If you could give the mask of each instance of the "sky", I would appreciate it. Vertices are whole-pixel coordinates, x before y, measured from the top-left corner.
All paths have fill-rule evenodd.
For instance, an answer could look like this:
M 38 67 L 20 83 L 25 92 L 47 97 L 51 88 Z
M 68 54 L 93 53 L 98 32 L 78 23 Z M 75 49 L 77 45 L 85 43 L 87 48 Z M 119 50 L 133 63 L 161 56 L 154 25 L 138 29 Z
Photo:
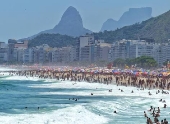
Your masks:
M 62 15 L 69 6 L 75 7 L 79 12 L 83 20 L 84 27 L 95 32 L 97 32 L 101 29 L 102 25 L 107 19 L 111 18 L 117 20 L 121 17 L 122 14 L 130 8 L 152 7 L 152 16 L 154 17 L 159 15 L 169 10 L 170 10 L 170 0 L 0 0 L 0 41 L 6 42 L 10 39 L 19 39 L 28 37 L 38 33 L 43 30 L 52 29 L 56 25 L 57 25 L 60 20 Z

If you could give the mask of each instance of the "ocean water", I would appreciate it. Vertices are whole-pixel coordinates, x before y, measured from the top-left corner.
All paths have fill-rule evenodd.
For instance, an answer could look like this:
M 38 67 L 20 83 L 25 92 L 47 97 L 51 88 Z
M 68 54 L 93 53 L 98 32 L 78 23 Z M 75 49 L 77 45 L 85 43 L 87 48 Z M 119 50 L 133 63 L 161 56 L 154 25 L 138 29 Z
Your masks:
M 96 83 L 77 82 L 65 81 L 58 81 L 54 79 L 50 80 L 49 79 L 45 80 L 31 77 L 6 76 L 7 74 L 0 76 L 0 124 L 146 124 L 146 119 L 144 116 L 143 112 L 147 111 L 148 116 L 152 117 L 148 111 L 151 105 L 154 107 L 160 107 L 161 111 L 159 121 L 165 118 L 170 121 L 170 95 L 160 94 L 156 94 L 156 90 L 150 90 L 153 95 L 149 96 L 148 94 L 149 90 L 138 90 L 137 88 L 131 87 L 127 87 L 112 85 L 108 85 Z M 164 103 L 158 101 L 162 98 L 166 100 L 167 108 L 163 108 Z M 122 92 L 118 89 L 123 89 L 124 92 Z M 112 88 L 112 92 L 107 91 Z M 77 101 L 73 100 L 73 98 L 77 98 Z M 133 89 L 134 93 L 130 93 Z M 117 110 L 117 114 L 113 113 Z M 90 94 L 93 93 L 93 95 Z

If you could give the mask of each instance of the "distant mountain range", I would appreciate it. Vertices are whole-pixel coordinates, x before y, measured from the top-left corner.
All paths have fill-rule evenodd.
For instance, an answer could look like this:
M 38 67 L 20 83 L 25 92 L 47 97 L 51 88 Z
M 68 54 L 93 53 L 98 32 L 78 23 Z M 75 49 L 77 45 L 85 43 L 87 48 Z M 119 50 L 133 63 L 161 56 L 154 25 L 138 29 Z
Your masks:
M 106 31 L 97 33 L 93 33 L 96 38 L 105 40 L 106 42 L 111 43 L 118 40 L 125 39 L 135 39 L 142 38 L 153 39 L 157 42 L 168 42 L 168 39 L 170 39 L 170 11 L 167 12 L 156 17 L 153 17 L 147 20 L 140 23 L 138 23 L 128 26 L 122 27 L 124 28 L 117 29 L 114 31 Z
M 113 31 L 118 28 L 119 28 L 130 25 L 137 23 L 139 23 L 148 19 L 152 17 L 151 14 L 152 16 L 152 8 L 150 7 L 144 7 L 142 8 L 130 8 L 129 11 L 128 11 L 124 13 L 123 14 L 118 21 L 112 20 L 114 19 L 109 19 L 105 22 L 104 22 L 102 27 L 101 30 L 102 31 L 106 31 L 104 30 L 110 31 L 112 30 Z
M 66 35 L 74 37 L 77 37 L 81 35 L 85 35 L 87 33 L 89 34 L 93 32 L 83 27 L 83 22 L 81 17 L 78 11 L 74 7 L 70 6 L 64 13 L 62 17 L 61 18 L 60 22 L 52 29 L 46 30 L 34 35 L 27 38 L 21 39 L 19 40 L 28 40 L 32 39 L 41 34 L 57 34 Z M 103 25 L 101 31 L 108 30 L 108 31 L 117 29 L 118 28 L 136 23 L 136 22 L 140 22 L 147 19 L 151 17 L 152 9 L 153 8 L 147 7 L 143 8 L 130 8 L 129 11 L 125 12 L 118 21 L 116 21 L 112 19 L 108 19 Z
M 93 32 L 83 27 L 83 22 L 81 17 L 79 13 L 74 7 L 70 6 L 64 13 L 59 23 L 52 29 L 46 30 L 41 32 L 37 34 L 27 38 L 21 39 L 19 40 L 28 40 L 32 39 L 41 34 L 58 34 L 71 36 L 76 37 L 81 35 L 85 35 L 87 33 L 91 33 Z
M 108 43 L 112 43 L 115 41 L 123 39 L 130 39 L 132 40 L 140 38 L 149 39 L 155 40 L 155 42 L 168 42 L 168 39 L 170 39 L 170 11 L 167 12 L 157 17 L 153 17 L 141 23 L 137 23 L 132 25 L 123 27 L 124 28 L 117 29 L 114 31 L 107 31 L 96 33 L 92 33 L 96 39 L 101 39 L 106 40 L 104 41 Z M 29 46 L 35 46 L 44 44 L 48 44 L 53 47 L 67 46 L 71 45 L 75 45 L 78 38 L 71 37 L 71 36 L 56 34 L 42 34 L 31 40 L 29 40 Z

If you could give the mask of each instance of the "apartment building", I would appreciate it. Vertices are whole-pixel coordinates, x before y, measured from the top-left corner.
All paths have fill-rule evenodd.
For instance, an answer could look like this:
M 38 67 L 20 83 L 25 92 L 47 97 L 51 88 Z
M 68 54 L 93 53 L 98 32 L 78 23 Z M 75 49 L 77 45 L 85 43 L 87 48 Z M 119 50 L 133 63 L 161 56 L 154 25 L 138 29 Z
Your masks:
M 23 59 L 23 63 L 33 63 L 34 61 L 34 48 L 28 48 L 24 50 Z
M 153 57 L 153 52 L 154 54 L 157 49 L 158 49 L 159 45 L 160 44 L 153 43 L 149 43 L 145 41 L 135 41 L 137 42 L 133 42 L 129 47 L 129 58 L 136 58 L 142 56 L 149 56 Z
M 142 56 L 151 56 L 159 63 L 157 64 L 161 66 L 164 62 L 168 60 L 170 61 L 170 43 L 158 44 L 159 43 L 150 42 L 144 39 L 140 40 L 128 40 L 122 39 L 124 40 L 117 41 L 112 44 L 105 43 L 104 40 L 97 40 L 91 35 L 88 35 L 84 36 L 80 36 L 80 37 L 75 46 L 58 48 L 52 48 L 45 44 L 31 48 L 28 48 L 28 41 L 22 42 L 17 42 L 17 41 L 13 39 L 9 39 L 8 44 L 3 43 L 5 42 L 0 42 L 0 62 L 10 62 L 31 63 L 66 63 L 80 61 L 78 62 L 93 63 L 97 62 L 102 61 L 110 62 L 118 58 L 126 59 L 127 58 L 134 58 Z
M 5 42 L 0 42 L 0 63 L 7 62 L 7 56 L 8 58 L 7 54 L 8 50 L 6 43 L 5 45 Z
M 160 44 L 158 48 L 153 52 L 153 58 L 157 61 L 158 65 L 161 65 L 159 66 L 163 65 L 164 62 L 169 61 L 170 61 L 170 43 L 165 43 L 167 44 Z
M 127 41 L 125 40 L 120 40 L 122 41 L 118 41 L 114 43 L 113 44 L 111 47 L 111 60 L 116 60 L 114 59 L 120 58 L 124 59 L 128 58 L 128 52 L 127 45 Z
M 84 61 L 91 62 L 95 60 L 93 60 L 94 56 L 94 53 L 95 49 L 94 51 L 95 47 L 94 45 L 95 43 L 94 36 L 80 36 L 80 39 L 78 44 L 79 46 L 78 45 L 79 49 L 79 61 Z

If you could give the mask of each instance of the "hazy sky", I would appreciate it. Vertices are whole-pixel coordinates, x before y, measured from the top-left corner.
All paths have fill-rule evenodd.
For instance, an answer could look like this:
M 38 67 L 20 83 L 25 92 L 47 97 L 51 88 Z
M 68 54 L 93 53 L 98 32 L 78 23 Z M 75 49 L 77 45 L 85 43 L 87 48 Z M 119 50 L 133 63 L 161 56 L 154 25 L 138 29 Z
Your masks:
M 4 41 L 6 42 L 9 38 L 18 39 L 27 37 L 37 33 L 44 30 L 53 28 L 53 27 L 59 23 L 61 17 L 64 12 L 69 6 L 73 6 L 74 7 L 78 10 L 82 17 L 84 25 L 84 27 L 91 30 L 96 32 L 100 30 L 103 23 L 104 22 L 109 18 L 114 18 L 112 19 L 118 20 L 122 14 L 130 8 L 148 7 L 152 7 L 153 13 L 152 11 L 152 16 L 156 16 L 170 10 L 170 0 L 0 0 L 0 41 Z

